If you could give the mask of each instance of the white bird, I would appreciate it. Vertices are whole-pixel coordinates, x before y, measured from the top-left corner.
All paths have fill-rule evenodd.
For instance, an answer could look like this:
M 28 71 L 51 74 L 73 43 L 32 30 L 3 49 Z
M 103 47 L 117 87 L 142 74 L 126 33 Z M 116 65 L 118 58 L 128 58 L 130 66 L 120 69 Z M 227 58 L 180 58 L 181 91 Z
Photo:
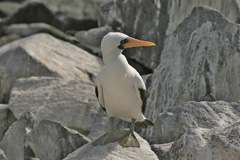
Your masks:
M 101 42 L 101 48 L 103 59 L 104 65 L 102 69 L 98 75 L 95 82 L 96 83 L 96 87 L 95 91 L 101 106 L 107 113 L 109 117 L 115 117 L 132 123 L 130 130 L 130 134 L 125 139 L 126 144 L 133 137 L 133 146 L 140 146 L 134 134 L 134 130 L 135 124 L 142 124 L 142 126 L 146 127 L 149 125 L 153 125 L 153 123 L 145 117 L 143 113 L 145 108 L 144 103 L 144 94 L 146 90 L 145 84 L 142 78 L 138 72 L 129 64 L 126 58 L 122 53 L 124 49 L 136 47 L 144 47 L 155 46 L 154 42 L 145 41 L 136 39 L 119 32 L 111 32 L 104 36 Z

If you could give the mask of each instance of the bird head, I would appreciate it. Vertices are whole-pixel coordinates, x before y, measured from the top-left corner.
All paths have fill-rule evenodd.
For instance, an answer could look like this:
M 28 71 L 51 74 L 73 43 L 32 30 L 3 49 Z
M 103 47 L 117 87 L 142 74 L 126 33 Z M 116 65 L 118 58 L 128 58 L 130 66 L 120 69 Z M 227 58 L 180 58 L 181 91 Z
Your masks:
M 118 32 L 109 32 L 108 34 L 104 36 L 101 42 L 101 47 L 103 52 L 119 51 L 129 48 L 142 47 L 147 47 L 156 46 L 156 44 L 152 42 L 148 41 L 140 40 L 133 38 L 125 34 Z

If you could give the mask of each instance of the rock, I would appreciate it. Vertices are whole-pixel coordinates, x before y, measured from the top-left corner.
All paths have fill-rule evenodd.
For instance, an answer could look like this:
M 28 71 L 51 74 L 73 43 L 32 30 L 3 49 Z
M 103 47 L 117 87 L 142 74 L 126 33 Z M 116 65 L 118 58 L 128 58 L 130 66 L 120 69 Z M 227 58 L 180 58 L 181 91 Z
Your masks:
M 56 16 L 61 22 L 64 27 L 62 28 L 66 31 L 74 31 L 89 30 L 89 29 L 94 28 L 98 26 L 97 21 L 98 20 L 92 19 L 79 19 L 71 17 L 64 15 L 56 15 Z
M 8 160 L 4 152 L 0 149 L 0 160 Z
M 29 137 L 30 137 L 29 144 L 33 151 L 36 157 L 46 160 L 57 160 L 62 159 L 68 154 L 72 152 L 83 145 L 89 142 L 89 139 L 75 131 L 69 129 L 65 127 L 58 123 L 46 120 L 42 120 L 39 124 L 35 126 L 31 132 Z
M 112 31 L 111 27 L 107 26 L 102 26 L 104 27 L 94 28 L 87 31 L 83 31 L 77 32 L 75 34 L 76 39 L 84 46 L 87 48 L 89 48 L 93 54 L 94 53 L 97 54 L 99 57 L 101 54 L 101 41 L 102 39 L 107 33 Z
M 224 159 L 233 160 L 238 160 L 240 157 L 240 151 L 239 153 L 240 148 L 239 143 L 240 127 L 239 122 L 237 122 L 232 125 L 223 129 L 213 132 L 204 132 L 198 129 L 195 129 L 185 133 L 179 140 L 174 143 L 169 153 L 170 157 L 170 159 L 178 160 L 182 160 L 186 159 L 191 160 L 226 160 Z
M 174 0 L 170 1 L 166 0 L 148 0 L 150 1 L 140 0 L 135 1 L 129 0 L 123 1 L 111 1 L 104 4 L 101 8 L 101 15 L 99 19 L 99 25 L 105 25 L 107 24 L 111 26 L 116 30 L 119 30 L 132 36 L 139 38 L 150 40 L 156 42 L 158 46 L 154 48 L 150 49 L 138 49 L 130 51 L 129 57 L 130 57 L 137 61 L 149 69 L 153 69 L 157 67 L 160 62 L 160 58 L 164 45 L 165 37 L 169 35 L 174 32 L 178 25 L 187 17 L 188 17 L 194 7 L 199 6 L 207 6 L 216 9 L 223 14 L 232 21 L 235 22 L 239 21 L 240 17 L 240 4 L 239 0 L 231 0 L 226 2 L 225 0 L 203 0 L 205 1 L 192 0 L 191 2 L 188 0 Z
M 102 3 L 110 0 L 80 0 L 82 1 L 76 0 L 70 0 L 66 1 L 58 0 L 41 0 L 41 2 L 42 2 L 47 6 L 55 13 L 78 19 L 96 19 L 99 15 L 99 5 L 100 7 Z
M 27 3 L 26 3 L 13 14 L 4 21 L 4 24 L 7 25 L 11 24 L 28 23 L 46 23 L 54 26 L 61 29 L 61 23 L 55 16 L 48 8 L 47 6 L 40 2 L 36 1 L 32 1 Z M 32 16 L 29 16 L 30 15 Z
M 9 105 L 13 112 L 18 117 L 25 112 L 31 112 L 35 114 L 37 120 L 50 120 L 59 122 L 64 125 L 79 131 L 79 132 L 84 134 L 91 138 L 95 138 L 104 133 L 106 128 L 107 118 L 98 112 L 97 107 L 98 109 L 99 105 L 94 93 L 94 89 L 93 85 L 88 82 L 71 80 L 72 81 L 67 81 L 60 79 L 56 78 L 42 77 L 33 77 L 31 78 L 18 80 L 15 84 L 11 94 L 11 99 Z
M 4 46 L 0 48 L 0 67 L 3 72 L 6 73 L 7 80 L 2 82 L 6 82 L 1 86 L 9 85 L 11 88 L 15 80 L 22 77 L 41 76 L 61 77 L 68 80 L 80 80 L 88 82 L 91 82 L 89 78 L 89 74 L 97 74 L 100 68 L 101 63 L 99 59 L 91 55 L 85 51 L 77 47 L 65 42 L 56 39 L 49 35 L 45 34 L 39 34 L 23 39 L 19 40 Z M 9 98 L 9 90 L 5 91 L 4 95 Z
M 199 101 L 205 98 L 202 97 L 211 97 L 216 100 L 233 101 L 239 101 L 240 91 L 239 81 L 240 65 L 239 48 L 237 44 L 240 37 L 240 26 L 227 21 L 218 11 L 200 7 L 194 9 L 190 16 L 181 23 L 175 32 L 166 39 L 164 49 L 162 53 L 160 65 L 157 67 L 152 76 L 152 82 L 150 88 L 150 95 L 147 102 L 146 115 L 154 121 L 158 118 L 160 114 L 170 108 L 188 101 Z
M 16 159 L 20 160 L 24 160 L 24 147 L 26 131 L 25 128 L 28 124 L 27 120 L 25 119 L 20 119 L 22 120 L 15 121 L 9 128 L 5 134 L 5 135 L 0 143 L 0 148 L 4 151 L 6 155 L 9 160 L 16 160 Z
M 138 139 L 140 143 L 140 148 L 130 147 L 128 148 L 124 148 L 120 146 L 117 142 L 111 143 L 104 145 L 94 145 L 93 146 L 94 142 L 88 144 L 68 155 L 64 160 L 138 160 L 142 159 L 147 160 L 158 160 L 157 156 L 154 153 L 147 142 L 139 136 L 137 136 Z M 95 141 L 101 140 L 101 136 L 100 138 Z
M 7 105 L 0 104 L 0 140 L 2 139 L 5 133 L 9 127 L 16 119 L 12 112 L 10 110 Z
M 1 0 L 0 5 L 1 18 L 4 18 L 11 15 L 17 11 L 21 6 L 22 5 L 16 2 L 2 1 Z
M 3 35 L 6 35 L 5 38 L 7 42 L 4 42 L 4 39 L 2 40 L 3 42 L 1 43 L 6 43 L 11 41 L 15 40 L 33 35 L 39 33 L 47 33 L 59 39 L 69 42 L 73 44 L 77 44 L 79 43 L 76 38 L 66 34 L 60 30 L 52 26 L 45 23 L 32 23 L 30 24 L 14 24 L 3 27 L 2 32 Z
M 61 159 L 65 157 L 69 153 L 75 150 L 75 149 L 90 141 L 87 138 L 77 132 L 64 127 L 60 124 L 55 122 L 47 121 L 48 120 L 38 122 L 35 118 L 33 114 L 29 112 L 25 112 L 18 120 L 12 124 L 6 133 L 3 139 L 0 143 L 0 147 L 4 150 L 9 160 L 23 160 L 26 158 L 31 158 L 31 156 L 35 157 L 36 156 L 40 158 L 49 159 L 53 160 L 54 159 Z
M 157 144 L 151 145 L 152 150 L 154 151 L 160 160 L 166 160 L 170 159 L 170 157 L 169 152 L 172 146 L 173 142 L 169 143 L 163 144 Z
M 156 143 L 166 143 L 174 141 L 178 139 L 190 128 L 202 128 L 208 130 L 215 128 L 222 128 L 230 125 L 237 121 L 240 117 L 240 111 L 238 107 L 240 106 L 238 103 L 229 103 L 222 101 L 217 101 L 215 102 L 188 102 L 182 105 L 175 106 L 169 109 L 165 112 L 161 113 L 155 123 L 154 130 L 154 135 L 152 141 Z
M 212 152 L 212 157 L 215 157 L 212 159 L 221 160 L 226 160 L 224 159 L 233 160 L 238 160 L 240 157 L 240 123 L 238 122 L 237 122 L 232 125 L 228 127 L 227 127 L 218 133 L 214 133 L 211 137 L 210 145 Z

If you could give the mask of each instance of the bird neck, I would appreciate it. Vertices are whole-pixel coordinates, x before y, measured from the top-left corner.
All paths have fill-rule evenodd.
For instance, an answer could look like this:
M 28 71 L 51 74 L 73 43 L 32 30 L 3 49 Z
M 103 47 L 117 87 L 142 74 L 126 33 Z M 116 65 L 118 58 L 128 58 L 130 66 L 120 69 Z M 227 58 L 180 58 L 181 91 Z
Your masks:
M 107 52 L 103 52 L 103 61 L 105 65 L 111 63 L 115 60 L 120 56 L 122 55 L 123 57 L 122 52 L 122 50 L 117 49 L 116 51 Z

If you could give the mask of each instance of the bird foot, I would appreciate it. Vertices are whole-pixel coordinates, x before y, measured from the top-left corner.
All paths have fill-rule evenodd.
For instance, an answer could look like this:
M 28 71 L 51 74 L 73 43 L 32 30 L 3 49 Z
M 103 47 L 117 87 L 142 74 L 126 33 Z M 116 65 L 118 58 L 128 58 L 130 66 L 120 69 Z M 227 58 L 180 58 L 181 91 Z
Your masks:
M 133 132 L 129 131 L 129 133 L 120 140 L 119 143 L 122 147 L 138 147 L 139 149 L 140 145 L 140 144 L 137 139 Z

